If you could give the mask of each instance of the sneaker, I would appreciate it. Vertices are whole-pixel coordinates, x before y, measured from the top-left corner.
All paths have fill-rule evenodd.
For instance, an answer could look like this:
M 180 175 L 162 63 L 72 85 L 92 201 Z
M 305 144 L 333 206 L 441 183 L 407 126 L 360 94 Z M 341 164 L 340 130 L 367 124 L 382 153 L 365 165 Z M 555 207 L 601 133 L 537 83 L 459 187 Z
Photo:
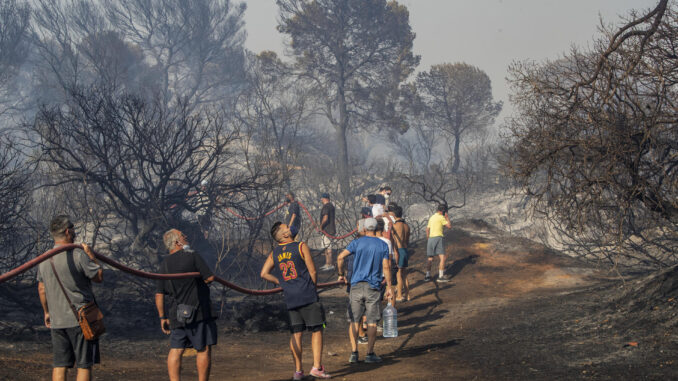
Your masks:
M 431 278 L 430 274 L 426 274 L 424 280 L 425 281 L 430 281 L 431 279 Z
M 323 265 L 320 269 L 322 271 L 330 271 L 335 269 L 335 266 L 331 264 L 325 264 L 327 265 Z
M 304 376 L 304 375 L 303 371 L 295 371 L 295 372 L 293 376 L 293 381 L 296 381 L 303 380 Z
M 378 363 L 382 362 L 382 358 L 378 356 L 374 353 L 370 353 L 372 354 L 367 354 L 365 358 L 365 363 Z
M 328 379 L 332 377 L 325 371 L 325 370 L 324 366 L 321 366 L 320 369 L 313 367 L 311 371 L 310 370 L 310 375 L 316 378 Z
M 358 339 L 358 344 L 368 344 L 368 337 L 366 336 L 360 336 Z
M 441 276 L 443 277 L 438 277 L 436 281 L 440 283 L 443 283 L 450 282 L 450 279 L 447 277 L 445 276 Z
M 358 363 L 358 352 L 352 352 L 349 359 L 349 363 Z

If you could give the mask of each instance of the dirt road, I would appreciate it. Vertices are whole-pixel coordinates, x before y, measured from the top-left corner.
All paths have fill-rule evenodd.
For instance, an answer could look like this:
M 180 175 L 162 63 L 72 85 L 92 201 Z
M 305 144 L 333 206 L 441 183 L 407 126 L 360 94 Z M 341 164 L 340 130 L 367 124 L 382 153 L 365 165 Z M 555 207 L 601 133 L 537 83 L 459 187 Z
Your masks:
M 399 337 L 394 339 L 379 338 L 374 351 L 385 359 L 381 364 L 347 364 L 350 350 L 346 333 L 345 311 L 346 293 L 338 288 L 322 292 L 321 298 L 328 312 L 328 326 L 325 337 L 324 364 L 335 380 L 476 380 L 664 379 L 678 379 L 674 364 L 678 350 L 672 328 L 661 332 L 651 327 L 640 327 L 630 333 L 606 323 L 600 311 L 600 300 L 618 292 L 619 282 L 586 264 L 561 255 L 532 242 L 482 228 L 470 223 L 447 233 L 446 244 L 450 257 L 447 272 L 454 279 L 449 283 L 424 282 L 425 244 L 419 244 L 412 259 L 412 300 L 398 305 Z M 286 332 L 223 332 L 213 358 L 212 380 L 289 380 L 294 370 Z M 130 339 L 121 339 L 122 333 L 111 332 L 102 342 L 102 364 L 95 368 L 95 380 L 167 380 L 165 365 L 168 342 L 153 325 L 146 331 L 157 332 Z M 50 346 L 47 340 L 16 343 L 0 338 L 0 380 L 47 380 L 50 373 Z M 184 358 L 184 379 L 196 379 L 194 357 L 189 355 Z M 305 371 L 310 369 L 310 337 L 305 337 Z M 330 279 L 333 275 L 323 273 L 321 281 Z M 362 360 L 366 346 L 360 345 Z

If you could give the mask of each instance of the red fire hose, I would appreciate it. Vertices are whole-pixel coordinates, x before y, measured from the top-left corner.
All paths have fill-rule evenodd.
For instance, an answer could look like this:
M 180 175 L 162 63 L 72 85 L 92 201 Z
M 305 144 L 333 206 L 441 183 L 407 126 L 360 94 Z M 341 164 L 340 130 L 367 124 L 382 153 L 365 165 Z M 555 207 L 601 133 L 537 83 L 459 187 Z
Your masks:
M 167 274 L 152 273 L 131 268 L 98 253 L 94 252 L 95 256 L 103 262 L 122 271 L 141 277 L 151 279 L 182 279 L 201 276 L 198 272 Z M 59 253 L 77 248 L 83 248 L 78 244 L 68 244 L 54 248 L 31 260 L 15 268 L 4 274 L 0 274 L 0 283 L 7 281 L 26 271 L 42 262 Z M 241 293 L 253 295 L 267 295 L 282 292 L 281 288 L 276 288 L 264 290 L 254 290 L 241 287 L 215 275 L 215 280 L 223 285 Z M 328 283 L 318 284 L 318 288 L 330 287 L 343 284 L 343 282 L 336 281 Z

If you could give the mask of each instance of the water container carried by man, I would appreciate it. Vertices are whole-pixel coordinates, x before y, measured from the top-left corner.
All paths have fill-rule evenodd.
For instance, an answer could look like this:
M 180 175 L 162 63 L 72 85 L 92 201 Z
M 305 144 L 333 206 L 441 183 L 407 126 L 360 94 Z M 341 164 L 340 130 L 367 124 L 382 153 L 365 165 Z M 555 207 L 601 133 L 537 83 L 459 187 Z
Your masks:
M 389 300 L 388 304 L 383 311 L 383 337 L 393 338 L 398 336 L 397 321 L 397 310 L 392 305 Z

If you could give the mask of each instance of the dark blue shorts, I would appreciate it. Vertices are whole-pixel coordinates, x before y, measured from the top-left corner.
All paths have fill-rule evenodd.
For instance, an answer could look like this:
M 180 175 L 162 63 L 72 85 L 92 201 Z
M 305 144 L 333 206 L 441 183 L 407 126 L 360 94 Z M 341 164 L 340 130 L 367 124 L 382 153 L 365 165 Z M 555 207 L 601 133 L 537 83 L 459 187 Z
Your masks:
M 215 321 L 211 319 L 192 323 L 183 327 L 172 329 L 170 336 L 170 347 L 183 349 L 186 348 L 193 348 L 200 352 L 208 346 L 217 344 L 217 329 Z

